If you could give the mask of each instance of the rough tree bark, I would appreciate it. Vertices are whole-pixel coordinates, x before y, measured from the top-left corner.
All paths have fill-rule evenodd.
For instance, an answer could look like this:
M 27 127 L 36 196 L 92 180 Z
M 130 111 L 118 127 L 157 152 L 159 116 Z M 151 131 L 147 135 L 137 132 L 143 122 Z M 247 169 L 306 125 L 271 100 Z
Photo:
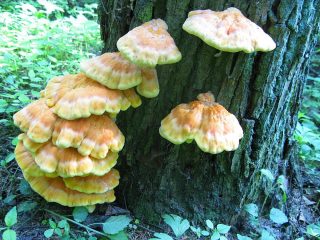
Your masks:
M 153 18 L 162 18 L 168 23 L 169 30 L 181 52 L 183 57 L 182 61 L 176 64 L 157 67 L 160 86 L 160 95 L 154 99 L 143 99 L 143 104 L 139 108 L 121 113 L 117 121 L 126 138 L 126 144 L 121 156 L 121 185 L 117 193 L 119 201 L 127 206 L 137 217 L 151 221 L 159 221 L 159 214 L 168 213 L 175 213 L 196 221 L 208 218 L 235 224 L 243 205 L 250 202 L 261 204 L 271 185 L 259 174 L 261 168 L 270 169 L 275 176 L 283 174 L 291 180 L 296 174 L 295 145 L 292 139 L 307 72 L 309 57 L 315 45 L 316 35 L 319 30 L 320 5 L 318 0 L 262 0 L 258 1 L 224 0 L 130 0 L 101 0 L 100 13 L 102 37 L 105 42 L 104 51 L 116 51 L 116 40 L 130 29 Z M 176 146 L 161 138 L 158 132 L 160 122 L 177 104 L 195 99 L 198 93 L 211 90 L 218 101 L 239 118 L 245 134 L 237 151 L 215 155 L 206 154 L 200 151 L 195 143 Z M 278 46 L 273 52 L 248 54 L 223 52 L 219 55 L 217 50 L 208 46 L 199 39 L 184 32 L 181 27 L 190 10 L 201 9 L 223 10 L 232 6 L 239 8 L 246 16 L 259 25 L 274 38 Z

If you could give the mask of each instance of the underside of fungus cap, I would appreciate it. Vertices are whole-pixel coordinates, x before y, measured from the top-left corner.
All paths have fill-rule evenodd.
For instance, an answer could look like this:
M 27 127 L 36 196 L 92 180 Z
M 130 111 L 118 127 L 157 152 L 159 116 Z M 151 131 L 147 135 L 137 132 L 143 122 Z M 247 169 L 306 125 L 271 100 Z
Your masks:
M 142 103 L 141 99 L 138 94 L 137 94 L 133 88 L 125 90 L 124 89 L 123 93 L 127 99 L 130 103 L 133 108 L 135 108 L 139 107 Z
M 37 164 L 35 162 L 34 158 L 31 153 L 27 150 L 21 140 L 17 143 L 15 150 L 15 157 L 18 164 L 22 171 L 31 176 L 38 177 L 42 176 L 51 177 L 56 177 L 57 175 L 58 174 L 52 173 L 47 173 L 41 170 Z
M 146 68 L 142 70 L 142 82 L 137 87 L 137 91 L 140 95 L 145 97 L 148 98 L 153 98 L 157 96 L 158 96 L 160 90 L 159 88 L 159 84 L 156 70 L 152 68 Z
M 118 186 L 120 177 L 118 170 L 112 169 L 106 174 L 102 176 L 97 176 L 93 175 L 82 177 L 78 177 L 64 178 L 63 180 L 66 186 L 71 189 L 76 190 L 80 192 L 87 193 L 103 193 L 111 190 Z
M 106 87 L 80 73 L 75 75 L 68 75 L 61 77 L 56 77 L 49 81 L 48 85 L 42 93 L 42 95 L 46 100 L 46 102 L 49 107 L 53 107 L 53 111 L 60 117 L 64 119 L 71 120 L 88 117 L 91 115 L 101 115 L 105 112 L 116 114 L 121 110 L 125 110 L 130 107 L 130 103 L 121 90 L 113 90 Z
M 232 151 L 237 149 L 239 145 L 239 141 L 243 136 L 243 131 L 238 121 L 234 115 L 229 113 L 224 107 L 218 104 L 216 104 L 211 107 L 204 108 L 202 116 L 202 123 L 200 128 L 197 132 L 194 139 L 202 151 L 207 152 L 214 154 L 219 153 L 223 151 Z
M 199 128 L 201 124 L 201 120 L 203 105 L 195 101 L 188 104 L 181 104 L 174 108 L 169 115 L 164 118 L 161 122 L 161 126 L 159 130 L 160 135 L 164 138 L 175 144 L 180 144 L 184 142 L 189 140 L 193 140 L 194 136 L 196 132 Z
M 215 154 L 225 151 L 231 151 L 237 149 L 239 144 L 239 140 L 243 137 L 243 131 L 238 121 L 234 115 L 230 113 L 221 105 L 215 102 L 212 94 L 210 92 L 198 95 L 198 100 L 185 104 L 181 104 L 174 108 L 168 116 L 162 120 L 160 130 L 159 128 L 160 135 L 175 144 L 180 144 L 184 142 L 189 142 L 194 139 L 202 151 Z
M 229 8 L 221 12 L 217 12 L 210 10 L 198 10 L 190 12 L 187 19 L 183 25 L 183 29 L 187 32 L 198 37 L 211 46 L 222 51 L 231 52 L 237 52 L 242 51 L 249 53 L 256 51 L 260 51 L 267 52 L 275 49 L 276 45 L 272 38 L 267 34 L 257 25 L 244 16 L 237 8 Z
M 133 63 L 139 66 L 144 67 L 153 67 L 159 64 L 170 64 L 175 63 L 181 60 L 181 54 L 175 44 L 174 40 L 167 31 L 168 28 L 166 23 L 160 19 L 154 19 L 148 22 L 147 22 L 140 26 L 135 28 L 130 31 L 125 35 L 118 40 L 117 45 L 118 49 L 122 55 Z
M 64 206 L 72 207 L 79 206 L 84 206 L 97 204 L 108 203 L 115 201 L 114 191 L 112 190 L 103 193 L 97 194 L 90 194 L 82 193 L 78 191 L 67 188 L 62 178 L 60 177 L 53 178 L 43 177 L 33 177 L 25 173 L 24 172 L 24 177 L 29 183 L 32 189 L 44 198 L 47 202 L 55 202 L 60 204 Z
M 48 141 L 51 137 L 52 129 L 57 117 L 55 115 L 52 111 L 46 104 L 44 99 L 39 99 L 28 105 L 21 110 L 16 113 L 13 117 L 15 125 L 19 127 L 22 131 L 26 133 L 31 140 L 38 143 L 42 143 Z
M 131 88 L 141 83 L 141 70 L 139 67 L 122 57 L 119 52 L 114 52 L 110 53 L 106 53 L 83 62 L 80 65 L 81 70 L 89 77 L 95 80 L 111 89 L 118 89 L 123 90 Z
M 76 149 L 73 148 L 61 149 L 52 144 L 52 142 L 49 142 L 35 152 L 35 161 L 42 171 L 50 173 L 56 172 L 59 176 L 64 177 L 82 176 L 90 174 L 99 175 L 103 175 L 111 170 L 111 168 L 117 163 L 118 154 L 113 152 L 109 151 L 106 157 L 101 159 L 97 159 L 89 156 L 84 156 L 78 153 Z
M 125 139 L 123 135 L 116 125 L 108 116 L 104 115 L 100 116 L 93 115 L 88 118 L 73 120 L 72 121 L 68 120 L 60 119 L 60 118 L 56 121 L 52 136 L 52 142 L 60 148 L 68 148 L 70 147 L 77 148 L 78 152 L 83 155 L 86 156 L 90 155 L 94 158 L 105 158 L 110 150 L 114 152 L 119 152 L 123 148 Z

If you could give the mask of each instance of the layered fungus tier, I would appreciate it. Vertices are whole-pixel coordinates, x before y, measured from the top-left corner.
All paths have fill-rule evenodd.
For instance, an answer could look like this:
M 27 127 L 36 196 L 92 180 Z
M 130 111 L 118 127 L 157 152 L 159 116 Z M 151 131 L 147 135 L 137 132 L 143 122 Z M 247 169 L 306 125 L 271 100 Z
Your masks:
M 91 206 L 98 204 L 111 202 L 115 200 L 114 189 L 119 184 L 120 174 L 114 167 L 117 163 L 118 153 L 124 147 L 125 137 L 115 123 L 116 115 L 130 107 L 137 108 L 143 103 L 139 95 L 148 98 L 155 98 L 160 92 L 156 69 L 154 67 L 158 64 L 168 64 L 177 62 L 181 59 L 181 55 L 173 40 L 167 31 L 167 24 L 162 20 L 157 18 L 134 29 L 120 39 L 118 45 L 120 52 L 105 53 L 80 63 L 80 73 L 54 77 L 41 92 L 41 97 L 28 105 L 14 115 L 14 122 L 23 133 L 18 136 L 19 141 L 15 150 L 16 160 L 31 188 L 49 202 L 55 202 L 65 206 Z M 137 53 L 132 56 L 132 51 Z M 147 35 L 139 35 L 140 32 Z

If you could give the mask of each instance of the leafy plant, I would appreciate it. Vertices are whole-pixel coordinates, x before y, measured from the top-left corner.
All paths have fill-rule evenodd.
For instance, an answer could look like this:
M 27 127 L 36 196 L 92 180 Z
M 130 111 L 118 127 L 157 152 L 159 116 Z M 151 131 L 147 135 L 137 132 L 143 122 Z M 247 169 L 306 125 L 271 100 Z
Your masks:
M 189 221 L 178 216 L 173 214 L 166 214 L 164 215 L 163 216 L 164 222 L 170 226 L 177 238 L 181 236 L 189 229 L 190 225 Z
M 69 239 L 70 237 L 70 226 L 66 220 L 61 220 L 57 223 L 51 219 L 49 219 L 49 224 L 50 228 L 45 231 L 43 235 L 47 238 L 53 237 L 51 236 L 56 235 L 64 239 Z
M 270 216 L 269 214 L 271 220 L 276 223 L 281 225 L 288 222 L 288 219 L 286 215 L 281 210 L 276 208 L 272 208 L 270 212 Z
M 84 222 L 88 215 L 88 211 L 86 207 L 75 207 L 72 213 L 74 220 L 78 222 Z
M 10 228 L 13 226 L 17 223 L 17 211 L 16 206 L 12 208 L 11 208 L 7 214 L 5 216 L 4 220 L 6 227 L 2 228 L 0 228 L 0 230 L 4 230 L 4 233 L 3 231 L 2 236 L 3 240 L 15 240 L 16 238 L 16 232 L 12 229 Z

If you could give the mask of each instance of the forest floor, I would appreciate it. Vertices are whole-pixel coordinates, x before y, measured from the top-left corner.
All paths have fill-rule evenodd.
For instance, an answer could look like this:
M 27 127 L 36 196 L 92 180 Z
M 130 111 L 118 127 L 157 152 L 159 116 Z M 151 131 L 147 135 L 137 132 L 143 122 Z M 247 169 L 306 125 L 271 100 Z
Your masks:
M 320 111 L 319 107 L 320 95 L 320 47 L 313 57 L 310 73 L 304 93 L 304 98 L 301 110 L 299 114 L 299 122 L 294 136 L 299 146 L 298 172 L 294 187 L 287 193 L 285 203 L 288 209 L 287 216 L 289 223 L 284 225 L 275 223 L 270 220 L 268 215 L 264 217 L 258 216 L 255 212 L 255 206 L 248 210 L 248 221 L 243 224 L 246 231 L 242 232 L 232 225 L 229 233 L 228 226 L 221 230 L 213 230 L 210 221 L 202 224 L 190 222 L 195 227 L 179 238 L 173 237 L 176 233 L 175 224 L 183 228 L 182 219 L 175 217 L 170 221 L 162 219 L 159 215 L 159 224 L 149 225 L 131 216 L 130 211 L 119 207 L 116 202 L 110 205 L 106 204 L 98 206 L 92 215 L 82 208 L 72 209 L 52 203 L 48 203 L 32 191 L 22 174 L 14 159 L 13 153 L 19 131 L 13 124 L 12 115 L 29 103 L 40 96 L 40 91 L 52 77 L 69 73 L 76 73 L 80 61 L 99 53 L 102 48 L 97 20 L 96 7 L 95 1 L 79 1 L 89 3 L 76 6 L 69 6 L 67 2 L 77 4 L 73 1 L 55 0 L 56 6 L 46 1 L 11 1 L 5 0 L 0 2 L 0 113 L 0 235 L 4 239 L 15 232 L 17 239 L 25 240 L 32 239 L 109 239 L 119 240 L 124 239 L 134 239 L 141 240 L 153 238 L 155 233 L 160 233 L 156 239 L 168 240 L 173 239 L 208 239 L 207 233 L 211 235 L 218 231 L 221 239 L 267 239 L 320 239 L 320 215 L 319 211 L 320 197 Z M 119 233 L 113 234 L 108 232 L 107 227 L 110 222 L 109 216 L 123 216 L 115 220 L 120 228 Z M 269 198 L 277 200 L 278 196 L 274 195 Z M 9 235 L 5 237 L 5 230 Z

